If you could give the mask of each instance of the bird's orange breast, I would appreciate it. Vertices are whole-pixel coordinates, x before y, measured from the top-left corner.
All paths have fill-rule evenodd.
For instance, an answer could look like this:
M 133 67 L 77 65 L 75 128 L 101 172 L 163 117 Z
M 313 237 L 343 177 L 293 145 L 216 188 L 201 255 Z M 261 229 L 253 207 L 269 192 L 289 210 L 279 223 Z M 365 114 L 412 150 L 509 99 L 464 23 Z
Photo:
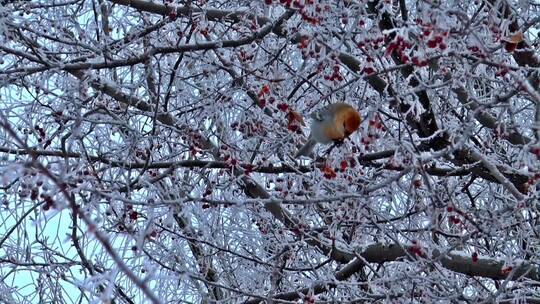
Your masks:
M 328 138 L 332 140 L 338 140 L 343 139 L 345 135 L 342 128 L 337 127 L 339 126 L 333 125 L 330 127 L 326 127 L 324 131 L 324 133 L 326 136 Z
M 359 113 L 355 111 L 351 111 L 346 117 L 344 122 L 345 132 L 347 135 L 351 134 L 356 131 L 359 127 L 361 122 L 361 119 Z
M 332 139 L 342 139 L 356 131 L 360 127 L 361 119 L 359 113 L 355 109 L 351 107 L 346 107 L 348 108 L 343 109 L 337 113 L 334 122 L 336 134 L 338 137 Z

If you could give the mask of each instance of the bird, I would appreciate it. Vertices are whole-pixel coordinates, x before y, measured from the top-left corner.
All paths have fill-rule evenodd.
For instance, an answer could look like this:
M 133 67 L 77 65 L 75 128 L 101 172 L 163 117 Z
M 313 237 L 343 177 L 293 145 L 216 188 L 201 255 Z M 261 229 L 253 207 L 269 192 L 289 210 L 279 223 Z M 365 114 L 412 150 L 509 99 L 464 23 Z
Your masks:
M 340 143 L 358 129 L 361 122 L 361 118 L 359 112 L 350 105 L 342 102 L 331 104 L 311 114 L 310 116 L 312 120 L 310 129 L 311 129 L 307 142 L 301 147 L 295 155 L 295 159 L 303 156 L 309 156 L 313 151 L 314 147 L 318 144 Z

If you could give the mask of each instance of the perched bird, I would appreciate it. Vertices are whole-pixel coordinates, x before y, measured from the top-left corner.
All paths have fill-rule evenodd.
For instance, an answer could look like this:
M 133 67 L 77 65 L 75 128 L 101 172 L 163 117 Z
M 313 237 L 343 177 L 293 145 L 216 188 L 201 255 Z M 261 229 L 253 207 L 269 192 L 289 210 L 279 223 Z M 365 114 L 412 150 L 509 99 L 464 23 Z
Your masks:
M 359 128 L 361 120 L 360 115 L 352 106 L 344 103 L 335 103 L 329 105 L 322 109 L 309 115 L 312 119 L 311 128 L 311 132 L 307 141 L 301 149 L 295 154 L 295 158 L 299 158 L 301 156 L 310 156 L 317 143 L 324 144 L 328 144 L 332 142 L 341 142 Z

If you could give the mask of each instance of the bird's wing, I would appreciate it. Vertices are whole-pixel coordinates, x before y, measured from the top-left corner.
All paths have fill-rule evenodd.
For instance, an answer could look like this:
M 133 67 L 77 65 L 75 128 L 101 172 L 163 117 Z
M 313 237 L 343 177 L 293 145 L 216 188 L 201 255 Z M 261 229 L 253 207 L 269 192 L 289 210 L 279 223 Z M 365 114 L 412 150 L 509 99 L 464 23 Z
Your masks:
M 332 104 L 325 107 L 315 111 L 310 114 L 310 117 L 314 120 L 319 121 L 323 121 L 331 117 L 334 110 L 334 105 Z

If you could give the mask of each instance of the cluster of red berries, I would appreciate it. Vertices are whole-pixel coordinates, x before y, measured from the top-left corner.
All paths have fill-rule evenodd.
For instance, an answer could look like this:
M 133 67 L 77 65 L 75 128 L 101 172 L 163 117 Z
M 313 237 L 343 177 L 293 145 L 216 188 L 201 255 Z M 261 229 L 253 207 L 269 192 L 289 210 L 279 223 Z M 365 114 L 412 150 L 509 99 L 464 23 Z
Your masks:
M 458 217 L 454 215 L 450 215 L 448 218 L 449 222 L 455 225 L 460 224 L 461 222 L 461 221 Z
M 274 96 L 271 96 L 269 86 L 265 84 L 261 88 L 257 94 L 258 104 L 261 108 L 263 108 L 268 104 L 273 105 L 276 101 Z M 280 109 L 280 105 L 283 106 L 281 105 L 283 104 L 278 104 L 278 109 Z M 286 110 L 281 110 L 283 111 L 287 110 L 285 109 Z
M 438 35 L 436 35 L 431 38 L 431 39 L 427 41 L 427 47 L 430 48 L 435 48 L 438 46 L 440 50 L 445 50 L 447 47 L 445 43 L 443 41 L 443 37 Z
M 41 196 L 45 202 L 43 206 L 43 210 L 46 211 L 50 209 L 51 208 L 55 207 L 55 202 L 53 198 L 49 195 L 43 194 L 41 194 Z M 32 194 L 34 194 L 34 190 L 33 188 Z
M 135 157 L 140 159 L 142 160 L 146 160 L 148 157 L 148 153 L 147 151 L 143 149 L 137 148 L 135 151 Z
M 368 121 L 368 126 L 370 130 L 381 131 L 385 131 L 385 127 L 382 124 L 380 117 L 378 115 L 374 115 L 376 116 Z
M 169 13 L 168 11 L 168 16 L 171 21 L 175 21 L 177 18 L 178 17 L 177 10 L 175 7 L 171 7 Z M 168 7 L 172 4 L 173 0 L 164 0 L 164 4 L 167 8 Z
M 223 157 L 223 159 L 227 164 L 230 168 L 231 168 L 237 165 L 238 164 L 238 160 L 234 158 L 229 154 L 225 154 Z
M 337 167 L 333 168 L 326 164 L 319 168 L 323 174 L 323 177 L 327 179 L 333 179 L 337 177 L 337 173 L 335 172 L 339 172 L 344 173 L 348 167 L 352 168 L 356 167 L 357 163 L 356 159 L 352 156 L 349 156 L 348 158 L 342 159 Z M 347 176 L 347 178 L 350 182 L 352 180 L 352 176 Z
M 339 164 L 339 168 L 335 170 L 339 170 L 341 172 L 345 172 L 345 171 L 348 167 L 353 168 L 355 167 L 357 163 L 356 159 L 352 156 L 350 156 L 345 159 L 341 160 Z
M 242 164 L 242 168 L 244 169 L 244 173 L 245 175 L 249 175 L 254 171 L 255 167 L 254 165 L 250 164 Z
M 235 122 L 233 122 L 230 126 L 232 130 L 237 131 L 244 134 L 246 136 L 250 136 L 248 137 L 260 135 L 262 136 L 266 135 L 266 130 L 262 121 L 258 120 L 245 120 L 247 121 L 241 123 Z
M 44 129 L 38 125 L 35 125 L 34 129 L 37 131 L 38 135 L 38 142 L 41 142 L 45 140 L 46 134 Z
M 369 75 L 373 74 L 375 73 L 375 69 L 371 66 L 367 66 L 362 69 L 362 73 Z
M 368 74 L 366 75 L 370 75 L 374 73 L 375 73 L 375 68 L 374 70 L 373 63 L 374 61 L 372 57 L 368 56 L 366 59 L 366 65 L 362 68 L 361 73 Z
M 262 220 L 252 220 L 253 224 L 254 222 L 257 228 L 258 228 L 261 233 L 262 234 L 264 235 L 268 233 L 268 231 L 266 227 L 267 225 L 266 221 Z
M 323 19 L 320 15 L 323 9 L 322 5 L 317 4 L 313 7 L 316 1 L 310 0 L 280 0 L 274 2 L 278 2 L 287 8 L 294 8 L 298 10 L 300 15 L 302 19 L 312 25 L 318 24 Z M 272 0 L 265 0 L 265 5 L 272 5 L 274 1 Z M 329 11 L 331 6 L 325 5 L 323 10 Z
M 531 147 L 529 151 L 533 154 L 540 160 L 540 147 Z
M 332 74 L 330 75 L 325 75 L 324 78 L 326 80 L 339 82 L 343 81 L 343 77 L 340 72 L 340 66 L 336 64 L 332 68 Z
M 64 117 L 63 116 L 63 112 L 61 111 L 56 111 L 52 113 L 52 117 L 54 118 L 55 122 L 61 125 L 64 125 L 65 121 Z
M 310 42 L 309 37 L 305 36 L 302 36 L 298 44 L 298 47 L 301 51 L 302 58 L 305 60 L 309 58 L 319 59 L 321 56 L 321 52 L 322 48 L 313 47 L 317 44 L 314 42 L 312 47 L 308 47 L 310 46 Z M 322 70 L 322 67 L 321 69 L 318 70 Z
M 257 95 L 260 98 L 264 96 L 265 95 L 270 93 L 270 89 L 268 85 L 266 84 L 264 85 L 263 85 Z
M 426 59 L 420 60 L 417 56 L 413 56 L 411 59 L 412 64 L 419 67 L 423 67 L 428 65 L 428 60 Z
M 280 103 L 277 105 L 277 109 L 283 112 L 286 112 L 287 111 L 289 107 L 288 104 L 284 103 Z
M 151 230 L 147 233 L 145 237 L 148 239 L 155 239 L 157 237 L 158 233 L 158 231 L 154 229 Z
M 208 37 L 208 28 L 204 27 L 199 29 L 199 33 L 206 37 Z
M 189 147 L 190 153 L 195 154 L 199 151 L 203 149 L 204 145 L 204 140 L 202 136 L 199 132 L 195 131 L 194 132 L 191 128 L 187 130 L 186 131 L 185 135 L 182 135 L 181 138 L 183 141 L 189 143 Z
M 309 38 L 306 36 L 302 36 L 300 39 L 300 41 L 298 45 L 298 48 L 303 49 L 307 47 L 309 42 Z
M 335 171 L 330 166 L 326 165 L 324 165 L 321 169 L 322 174 L 323 172 L 323 177 L 327 179 L 333 179 L 337 177 L 337 175 Z
M 540 181 L 540 172 L 537 172 L 533 174 L 524 185 L 524 188 L 527 192 L 539 179 Z M 539 155 L 536 156 L 539 157 Z M 540 153 L 539 151 L 538 153 Z
M 266 98 L 265 96 L 270 94 L 270 90 L 269 86 L 265 84 L 266 85 L 263 85 L 257 94 L 258 99 L 258 103 L 261 108 L 265 107 L 267 102 Z M 275 100 L 273 96 L 270 96 L 268 101 L 272 104 Z
M 510 266 L 506 266 L 501 268 L 501 273 L 506 276 L 507 275 L 508 275 L 512 272 L 513 268 Z
M 421 18 L 417 18 L 415 21 L 418 26 L 422 27 L 422 36 L 426 38 L 430 37 L 430 38 L 427 42 L 428 49 L 429 48 L 435 48 L 438 46 L 440 50 L 443 50 L 447 48 L 446 43 L 445 45 L 443 37 L 447 37 L 449 33 L 448 31 L 444 31 L 443 33 L 435 32 L 434 31 L 433 26 L 430 24 L 424 24 L 424 23 Z
M 315 297 L 311 296 L 305 296 L 303 299 L 303 303 L 306 304 L 314 304 L 315 302 Z
M 301 234 L 306 230 L 307 226 L 306 225 L 302 223 L 298 223 L 298 224 L 294 226 L 291 230 L 296 236 L 302 235 Z
M 274 184 L 275 182 L 274 190 L 277 192 L 281 192 L 281 196 L 284 197 L 286 197 L 289 193 L 289 191 L 287 191 L 293 187 L 293 184 L 291 180 L 287 179 L 286 181 L 282 178 L 279 177 L 275 179 Z M 270 185 L 267 186 L 270 187 Z
M 129 219 L 133 221 L 136 221 L 138 219 L 139 213 L 137 211 L 133 210 L 129 213 Z
M 88 176 L 93 174 L 88 170 L 84 169 L 86 170 L 81 170 L 76 172 L 77 180 L 76 178 L 76 183 L 82 184 L 84 181 L 83 175 L 84 176 Z
M 509 71 L 510 70 L 506 67 L 504 67 L 499 69 L 498 69 L 495 74 L 495 76 L 500 77 L 504 77 Z
M 378 49 L 384 45 L 385 40 L 384 36 L 380 36 L 378 37 L 370 38 L 368 37 L 363 40 L 359 41 L 356 43 L 358 48 L 362 49 L 366 48 L 370 48 L 374 50 Z
M 455 212 L 457 214 L 452 214 L 448 216 L 448 219 L 449 223 L 456 225 L 460 224 L 462 222 L 458 216 L 459 215 L 460 215 L 463 213 L 459 210 L 458 210 L 451 206 L 447 207 L 447 213 L 453 213 Z
M 132 221 L 136 221 L 138 219 L 139 215 L 139 213 L 132 208 L 134 207 L 130 204 L 127 204 L 125 208 L 125 210 L 122 216 L 123 219 L 127 218 Z
M 246 52 L 245 50 L 241 49 L 238 53 L 238 59 L 242 62 L 247 62 L 254 59 L 254 54 Z
M 411 44 L 407 41 L 401 36 L 397 36 L 393 41 L 389 43 L 386 49 L 384 56 L 387 57 L 389 56 L 395 51 L 397 55 L 400 59 L 403 64 L 404 64 L 408 63 L 410 58 L 409 57 L 406 53 L 406 50 L 411 48 Z
M 41 192 L 41 190 L 45 191 L 49 190 L 44 184 L 42 180 L 36 180 L 34 186 L 30 189 L 30 185 L 26 182 L 21 183 L 21 190 L 19 190 L 18 194 L 20 198 L 25 198 L 29 196 L 31 200 L 35 201 L 41 198 L 44 201 L 43 210 L 47 211 L 48 210 L 55 207 L 55 202 L 52 196 L 49 195 L 45 192 Z M 36 176 L 37 174 L 33 171 L 30 176 Z
M 151 169 L 147 171 L 147 174 L 151 177 L 157 177 L 159 173 L 159 170 Z
M 383 126 L 379 116 L 378 115 L 368 121 L 368 133 L 362 136 L 361 140 L 361 144 L 363 144 L 366 151 L 370 148 L 370 144 L 374 142 L 379 136 L 379 132 L 383 132 L 387 129 Z
M 472 54 L 473 55 L 479 58 L 484 59 L 487 57 L 486 54 L 484 54 L 480 48 L 476 46 L 468 46 L 467 48 Z
M 412 240 L 412 246 L 409 247 L 408 250 L 412 255 L 417 256 L 424 258 L 426 257 L 426 255 L 423 251 L 421 247 L 419 245 L 416 240 Z
M 207 197 L 211 195 L 213 192 L 213 190 L 209 187 L 207 187 L 204 192 L 203 195 L 203 197 Z

